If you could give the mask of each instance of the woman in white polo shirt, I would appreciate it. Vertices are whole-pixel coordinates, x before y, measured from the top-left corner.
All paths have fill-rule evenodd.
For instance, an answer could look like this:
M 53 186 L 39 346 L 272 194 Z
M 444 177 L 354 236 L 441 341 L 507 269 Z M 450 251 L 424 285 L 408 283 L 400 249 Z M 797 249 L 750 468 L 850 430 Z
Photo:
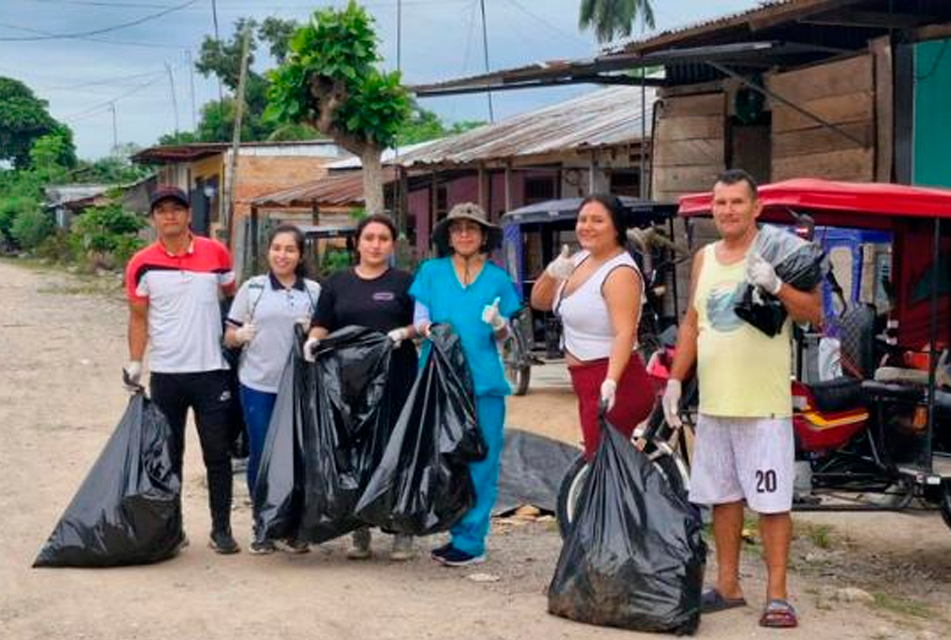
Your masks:
M 268 273 L 250 278 L 240 288 L 232 304 L 228 317 L 224 340 L 228 347 L 243 347 L 238 373 L 240 401 L 248 433 L 249 453 L 247 476 L 249 491 L 253 498 L 259 464 L 283 369 L 293 345 L 295 323 L 309 327 L 320 293 L 320 284 L 305 277 L 305 265 L 303 261 L 304 236 L 296 226 L 284 224 L 275 228 L 270 235 L 268 245 Z M 256 555 L 274 552 L 274 543 L 253 537 L 249 552 Z M 306 552 L 306 544 L 289 543 L 291 551 Z

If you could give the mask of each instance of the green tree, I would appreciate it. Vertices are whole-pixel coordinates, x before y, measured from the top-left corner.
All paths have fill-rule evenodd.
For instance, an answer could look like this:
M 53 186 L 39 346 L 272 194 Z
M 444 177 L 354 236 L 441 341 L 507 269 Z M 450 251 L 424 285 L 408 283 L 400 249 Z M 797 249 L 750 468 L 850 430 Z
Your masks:
M 277 122 L 303 122 L 315 128 L 338 144 L 361 158 L 366 209 L 370 214 L 384 211 L 382 170 L 380 156 L 383 149 L 393 144 L 403 123 L 409 117 L 410 103 L 398 72 L 385 73 L 377 68 L 380 57 L 377 51 L 377 40 L 369 14 L 352 0 L 344 10 L 324 9 L 315 12 L 308 24 L 294 33 L 286 59 L 278 68 L 268 74 L 271 83 L 268 93 L 269 102 L 267 116 Z
M 639 17 L 647 27 L 653 28 L 655 24 L 651 0 L 582 0 L 580 8 L 579 25 L 581 29 L 593 29 L 599 42 L 604 43 L 611 41 L 619 37 L 627 37 L 631 35 L 633 25 Z
M 403 146 L 423 142 L 439 138 L 458 134 L 483 125 L 485 121 L 462 121 L 454 123 L 447 127 L 435 112 L 422 108 L 414 100 L 411 104 L 411 112 L 409 117 L 400 128 L 396 141 L 396 145 Z
M 20 81 L 6 77 L 0 77 L 0 161 L 10 161 L 16 169 L 27 169 L 30 165 L 29 151 L 37 139 L 50 134 L 57 134 L 64 142 L 57 163 L 66 166 L 73 166 L 76 161 L 75 148 L 69 128 L 55 120 L 48 112 L 48 103 L 36 97 L 30 89 Z
M 241 140 L 269 140 L 279 125 L 261 118 L 267 104 L 268 79 L 252 69 L 258 47 L 262 44 L 267 45 L 269 55 L 279 63 L 283 61 L 288 52 L 290 38 L 299 25 L 294 21 L 269 17 L 259 24 L 255 19 L 243 18 L 236 21 L 234 33 L 230 39 L 221 40 L 210 37 L 204 39 L 194 68 L 207 77 L 216 77 L 235 94 L 238 87 L 244 31 L 250 30 L 248 69 L 245 88 L 245 108 L 242 118 Z M 202 108 L 201 118 L 193 139 L 186 134 L 177 133 L 160 137 L 160 144 L 173 144 L 185 142 L 219 142 L 232 140 L 235 117 L 235 101 L 232 96 L 222 100 L 208 102 Z M 282 139 L 301 139 L 286 137 L 291 134 L 286 131 L 280 135 Z

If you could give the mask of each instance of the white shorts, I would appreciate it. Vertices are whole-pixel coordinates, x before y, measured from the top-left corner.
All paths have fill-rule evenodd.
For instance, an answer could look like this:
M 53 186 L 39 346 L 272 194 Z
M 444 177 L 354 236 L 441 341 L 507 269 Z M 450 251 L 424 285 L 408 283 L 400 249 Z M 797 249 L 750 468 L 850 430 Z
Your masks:
M 794 471 L 794 438 L 791 418 L 728 418 L 702 415 L 698 417 L 691 464 L 689 499 L 694 503 L 715 505 L 745 500 L 749 508 L 759 513 L 781 513 L 790 511 L 792 506 Z

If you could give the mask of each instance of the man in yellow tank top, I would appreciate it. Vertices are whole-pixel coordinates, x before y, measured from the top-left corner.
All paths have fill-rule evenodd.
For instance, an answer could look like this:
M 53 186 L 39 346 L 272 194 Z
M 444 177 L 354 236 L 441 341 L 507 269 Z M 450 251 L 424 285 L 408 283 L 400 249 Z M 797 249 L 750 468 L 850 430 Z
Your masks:
M 821 309 L 818 289 L 805 293 L 783 283 L 768 262 L 750 250 L 758 231 L 756 220 L 761 210 L 754 179 L 743 170 L 725 171 L 714 184 L 712 210 L 720 240 L 699 251 L 694 257 L 690 290 L 691 302 L 679 330 L 676 354 L 662 404 L 669 424 L 680 427 L 679 408 L 682 382 L 696 363 L 699 392 L 699 412 L 690 481 L 690 501 L 712 505 L 717 565 L 717 585 L 703 593 L 702 612 L 707 613 L 747 604 L 738 578 L 744 504 L 758 513 L 768 578 L 765 610 L 759 624 L 769 627 L 797 626 L 796 612 L 787 600 L 786 575 L 792 526 L 791 517 L 794 449 L 790 387 L 791 361 L 790 331 L 788 323 L 779 334 L 771 338 L 739 318 L 734 311 L 736 285 L 745 280 L 780 299 L 793 321 L 820 323 Z

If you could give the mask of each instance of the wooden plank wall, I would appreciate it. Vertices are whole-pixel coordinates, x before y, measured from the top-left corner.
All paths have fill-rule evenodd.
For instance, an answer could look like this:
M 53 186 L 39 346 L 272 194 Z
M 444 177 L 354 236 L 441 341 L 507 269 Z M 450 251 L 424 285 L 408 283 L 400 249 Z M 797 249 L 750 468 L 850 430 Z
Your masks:
M 870 181 L 875 178 L 875 153 L 876 123 L 874 67 L 872 55 L 867 54 L 849 59 L 769 76 L 767 82 L 770 90 L 823 119 L 838 126 L 863 142 L 862 146 L 776 100 L 772 100 L 771 182 L 798 177 L 816 177 L 835 180 Z
M 652 187 L 652 198 L 661 201 L 675 201 L 680 195 L 710 189 L 717 175 L 725 169 L 724 127 L 725 123 L 725 95 L 721 92 L 703 94 L 665 97 L 659 108 L 658 118 L 653 138 Z

